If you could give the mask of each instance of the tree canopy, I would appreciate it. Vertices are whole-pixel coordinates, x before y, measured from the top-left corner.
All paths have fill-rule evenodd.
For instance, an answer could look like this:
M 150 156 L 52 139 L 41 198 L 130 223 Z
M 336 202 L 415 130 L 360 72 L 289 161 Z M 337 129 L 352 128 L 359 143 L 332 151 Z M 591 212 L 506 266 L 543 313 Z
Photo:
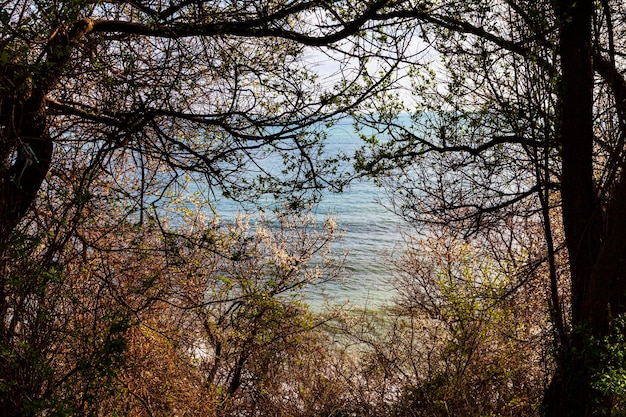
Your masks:
M 308 2 L 213 2 L 15 1 L 0 2 L 0 217 L 1 415 L 84 414 L 131 411 L 136 403 L 126 398 L 120 403 L 103 401 L 106 391 L 132 382 L 121 372 L 129 356 L 145 364 L 152 360 L 144 346 L 153 346 L 189 372 L 183 377 L 199 381 L 198 393 L 224 392 L 213 399 L 227 408 L 256 386 L 250 379 L 270 377 L 262 363 L 282 364 L 278 357 L 303 346 L 298 336 L 312 326 L 305 310 L 286 295 L 325 275 L 320 257 L 331 235 L 303 228 L 305 221 L 252 234 L 243 224 L 237 229 L 201 219 L 214 194 L 245 201 L 269 193 L 286 199 L 292 211 L 325 187 L 338 187 L 336 158 L 323 153 L 324 126 L 388 82 L 394 62 L 389 61 L 383 74 L 374 72 L 367 87 L 356 82 L 367 72 L 366 59 L 374 54 L 381 63 L 398 46 L 388 42 L 383 50 L 354 36 L 384 3 Z M 148 376 L 135 392 L 139 410 L 149 412 L 170 403 L 161 398 L 152 409 L 140 400 L 153 397 Z M 222 354 L 199 371 L 193 354 L 199 346 Z M 339 57 L 329 79 L 319 77 L 313 63 Z M 312 258 L 319 264 L 313 273 L 306 264 Z M 210 400 L 204 411 L 216 411 Z M 175 336 L 184 327 L 184 338 Z
M 360 45 L 358 40 L 345 40 L 340 47 L 334 43 L 355 34 L 384 3 L 356 4 L 313 2 L 212 4 L 200 2 L 54 2 L 6 1 L 1 11 L 2 35 L 0 42 L 2 103 L 0 115 L 3 147 L 2 235 L 6 238 L 26 213 L 60 150 L 72 145 L 85 152 L 80 161 L 86 172 L 111 168 L 112 158 L 131 158 L 142 176 L 153 179 L 153 165 L 167 165 L 174 176 L 186 172 L 202 174 L 210 186 L 218 186 L 230 196 L 241 198 L 253 190 L 297 197 L 305 192 L 328 186 L 334 168 L 321 154 L 320 125 L 377 89 L 386 76 L 378 74 L 374 83 L 355 95 L 354 82 L 367 70 L 363 63 L 368 55 L 382 56 L 383 49 Z M 305 46 L 336 45 L 327 51 L 337 58 L 351 54 L 361 57 L 338 67 L 334 85 L 321 82 L 307 64 Z M 271 155 L 285 167 L 271 172 L 258 161 Z M 144 195 L 126 197 L 140 200 Z
M 620 330 L 612 325 L 624 312 L 623 260 L 625 247 L 623 241 L 624 198 L 624 112 L 622 48 L 623 17 L 620 2 L 562 1 L 544 2 L 488 2 L 443 2 L 430 5 L 426 13 L 408 7 L 391 14 L 419 22 L 424 37 L 441 56 L 441 64 L 415 77 L 418 112 L 411 123 L 389 120 L 391 140 L 373 147 L 373 153 L 361 155 L 360 167 L 369 172 L 392 172 L 386 181 L 394 194 L 396 210 L 411 220 L 452 226 L 466 239 L 475 235 L 500 235 L 513 224 L 524 224 L 533 219 L 543 228 L 545 250 L 539 261 L 547 263 L 551 294 L 549 298 L 557 346 L 557 371 L 544 402 L 546 415 L 611 415 L 616 393 L 599 392 L 592 381 L 603 372 L 597 342 Z M 363 123 L 380 123 L 366 118 Z M 565 261 L 567 270 L 559 268 Z
M 6 323 L 2 341 L 17 337 L 17 311 L 32 313 L 25 305 L 37 306 L 56 282 L 57 272 L 81 257 L 60 256 L 73 251 L 87 261 L 99 250 L 105 231 L 144 225 L 162 232 L 162 245 L 173 250 L 181 249 L 158 213 L 175 200 L 175 186 L 202 178 L 207 188 L 238 200 L 269 192 L 290 199 L 292 208 L 302 208 L 302 199 L 323 187 L 341 188 L 335 158 L 323 154 L 324 127 L 346 113 L 378 132 L 356 156 L 355 167 L 388 187 L 396 210 L 410 221 L 441 226 L 449 236 L 504 248 L 501 263 L 525 261 L 501 295 L 509 300 L 532 280 L 543 280 L 554 346 L 555 368 L 542 405 L 545 415 L 614 415 L 623 404 L 623 394 L 597 380 L 612 369 L 613 341 L 622 331 L 618 320 L 624 313 L 626 236 L 625 115 L 624 11 L 620 1 L 562 0 L 542 2 L 500 0 L 478 1 L 318 1 L 217 3 L 182 1 L 70 1 L 6 0 L 0 12 L 0 246 L 2 252 L 2 316 Z M 311 62 L 322 58 L 334 62 L 333 76 L 321 78 Z M 529 230 L 543 234 L 542 250 L 530 250 Z M 441 292 L 448 289 L 418 272 L 417 279 Z M 23 266 L 21 262 L 41 255 L 46 267 Z M 395 93 L 411 84 L 414 101 Z M 110 348 L 116 332 L 111 331 L 103 347 Z M 33 277 L 46 275 L 42 282 L 30 288 Z M 121 322 L 105 314 L 113 327 Z

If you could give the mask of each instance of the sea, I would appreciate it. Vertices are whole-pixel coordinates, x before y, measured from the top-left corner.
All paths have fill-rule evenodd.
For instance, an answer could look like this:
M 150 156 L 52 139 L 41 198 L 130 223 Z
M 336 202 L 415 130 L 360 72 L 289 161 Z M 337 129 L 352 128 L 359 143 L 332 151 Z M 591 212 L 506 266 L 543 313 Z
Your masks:
M 370 179 L 361 179 L 354 181 L 340 193 L 326 192 L 319 203 L 313 210 L 317 222 L 322 223 L 329 215 L 334 219 L 338 228 L 343 232 L 342 237 L 331 245 L 333 253 L 340 257 L 345 256 L 341 276 L 336 280 L 320 285 L 312 285 L 304 289 L 304 300 L 314 310 L 340 305 L 348 308 L 367 309 L 377 309 L 386 304 L 394 297 L 394 291 L 390 281 L 394 275 L 394 260 L 402 253 L 403 241 L 401 231 L 406 228 L 401 219 L 390 210 L 386 192 Z M 325 148 L 326 155 L 333 155 L 341 152 L 350 155 L 363 143 L 354 129 L 350 119 L 345 119 L 329 129 Z M 218 201 L 216 206 L 221 219 L 235 216 L 239 209 L 227 200 Z

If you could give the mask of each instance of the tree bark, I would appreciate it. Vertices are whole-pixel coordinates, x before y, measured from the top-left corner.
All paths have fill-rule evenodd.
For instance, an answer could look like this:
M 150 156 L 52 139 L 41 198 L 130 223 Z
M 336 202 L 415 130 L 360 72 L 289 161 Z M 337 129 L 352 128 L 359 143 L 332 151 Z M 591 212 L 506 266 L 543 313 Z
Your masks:
M 593 163 L 593 104 L 594 72 L 592 56 L 592 27 L 593 1 L 556 0 L 554 3 L 560 25 L 561 84 L 560 97 L 561 101 L 559 134 L 562 162 L 561 188 L 563 221 L 570 263 L 572 315 L 572 330 L 557 356 L 557 371 L 544 398 L 544 415 L 582 417 L 611 413 L 608 409 L 599 406 L 607 402 L 605 396 L 592 387 L 592 377 L 602 366 L 599 348 L 594 341 L 601 341 L 610 331 L 611 318 L 622 312 L 623 275 L 626 246 L 623 237 L 626 232 L 626 180 L 621 178 L 606 201 L 600 201 L 594 182 Z
M 46 58 L 41 65 L 28 65 L 23 56 L 13 56 L 0 67 L 0 247 L 8 242 L 12 232 L 27 213 L 35 198 L 50 167 L 53 150 L 53 143 L 50 137 L 46 109 L 46 96 L 54 88 L 70 62 L 74 48 L 93 28 L 93 22 L 87 18 L 74 23 L 71 27 L 56 31 L 46 45 Z
M 0 172 L 0 244 L 6 243 L 11 233 L 25 215 L 33 202 L 50 167 L 53 149 L 53 144 L 48 132 L 44 100 L 29 100 L 21 106 L 11 106 L 13 112 L 9 122 L 15 130 L 4 136 L 3 147 L 12 149 L 12 154 L 8 155 L 11 163 Z M 6 131 L 14 129 L 2 129 Z

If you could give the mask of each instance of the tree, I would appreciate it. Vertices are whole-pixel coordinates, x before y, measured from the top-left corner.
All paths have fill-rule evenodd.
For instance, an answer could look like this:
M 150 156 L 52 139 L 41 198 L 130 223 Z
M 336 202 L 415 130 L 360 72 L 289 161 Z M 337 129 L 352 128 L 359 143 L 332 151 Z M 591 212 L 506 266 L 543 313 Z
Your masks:
M 170 266 L 150 275 L 154 281 L 149 291 L 158 291 L 158 298 L 151 307 L 141 312 L 142 319 L 129 336 L 126 361 L 116 375 L 115 389 L 98 403 L 99 415 L 121 414 L 134 416 L 183 414 L 204 415 L 257 414 L 266 412 L 275 415 L 307 415 L 303 409 L 315 406 L 314 400 L 306 398 L 306 391 L 316 389 L 310 366 L 318 370 L 326 366 L 328 346 L 318 328 L 320 323 L 307 309 L 302 300 L 302 287 L 331 279 L 339 272 L 338 265 L 329 257 L 328 246 L 335 232 L 332 220 L 318 227 L 308 215 L 293 214 L 255 222 L 243 217 L 233 224 L 202 218 L 186 222 L 189 234 L 180 230 L 172 234 L 168 256 Z M 211 238 L 216 244 L 207 244 Z
M 10 260 L 5 267 L 3 337 L 0 346 L 0 415 L 167 415 L 182 410 L 204 415 L 228 415 L 228 410 L 260 409 L 292 397 L 280 382 L 285 375 L 304 386 L 312 365 L 307 362 L 323 346 L 314 331 L 317 323 L 300 300 L 302 287 L 335 277 L 338 265 L 329 258 L 328 245 L 334 234 L 333 221 L 318 227 L 305 214 L 282 214 L 263 221 L 240 220 L 237 224 L 220 221 L 205 207 L 193 206 L 189 197 L 146 212 L 143 223 L 128 215 L 128 202 L 113 191 L 119 180 L 103 174 L 92 182 L 90 190 L 95 194 L 77 208 L 74 194 L 70 192 L 75 177 L 48 177 L 45 197 L 34 202 L 33 209 L 18 229 L 22 234 L 4 254 Z M 141 181 L 124 180 L 124 193 L 142 185 Z M 291 373 L 305 367 L 300 375 Z
M 478 416 L 485 415 L 530 416 L 537 415 L 545 382 L 549 377 L 551 340 L 546 303 L 537 293 L 546 293 L 548 282 L 544 282 L 545 264 L 529 268 L 526 262 L 528 252 L 535 253 L 543 249 L 541 236 L 527 235 L 527 241 L 520 241 L 511 228 L 530 225 L 510 223 L 510 228 L 479 239 L 464 240 L 442 227 L 428 227 L 428 237 L 407 237 L 408 250 L 395 261 L 398 269 L 392 281 L 397 291 L 392 305 L 383 313 L 364 314 L 358 324 L 349 323 L 344 330 L 347 338 L 362 349 L 365 363 L 369 365 L 363 375 L 382 374 L 388 383 L 386 397 L 395 399 L 389 408 L 396 411 L 392 415 L 423 416 Z M 508 251 L 508 258 L 503 260 L 502 251 Z M 521 278 L 526 284 L 520 286 Z
M 594 381 L 604 371 L 605 339 L 613 337 L 615 319 L 623 314 L 625 232 L 624 111 L 626 92 L 621 35 L 624 18 L 619 2 L 558 0 L 548 3 L 521 1 L 419 2 L 320 2 L 211 4 L 200 2 L 58 2 L 5 0 L 0 16 L 0 158 L 0 247 L 2 251 L 0 312 L 4 320 L 2 343 L 17 334 L 14 305 L 38 309 L 52 280 L 59 250 L 72 240 L 88 254 L 99 241 L 79 238 L 73 231 L 90 217 L 87 208 L 97 192 L 122 196 L 123 205 L 110 224 L 146 223 L 150 206 L 154 219 L 183 173 L 201 177 L 237 199 L 256 191 L 292 194 L 295 208 L 306 193 L 327 184 L 335 173 L 319 149 L 319 124 L 348 109 L 392 138 L 359 155 L 358 167 L 373 175 L 393 173 L 380 179 L 396 190 L 396 208 L 407 217 L 459 228 L 467 237 L 478 236 L 512 219 L 529 218 L 544 231 L 545 255 L 529 262 L 545 262 L 551 294 L 547 299 L 555 336 L 557 370 L 544 400 L 547 415 L 611 414 L 615 396 L 598 388 Z M 388 86 L 389 71 L 416 57 L 397 56 L 412 36 L 418 36 L 442 55 L 443 84 L 418 65 L 407 70 L 415 77 L 422 112 L 410 124 L 393 120 L 399 109 L 388 90 L 373 96 L 381 100 L 359 114 L 360 101 Z M 304 67 L 304 46 L 327 46 L 329 56 L 352 57 L 340 67 L 341 80 L 328 90 Z M 32 202 L 44 193 L 52 196 L 50 213 L 69 215 L 56 225 L 54 239 Z M 41 255 L 43 269 L 17 268 L 26 253 Z M 272 152 L 284 166 L 278 173 L 260 162 Z M 45 181 L 46 175 L 63 177 L 69 189 Z M 372 71 L 372 61 L 384 65 L 381 76 Z M 558 259 L 567 259 L 567 273 L 560 272 Z M 34 285 L 43 276 L 46 286 Z M 6 295 L 17 294 L 12 305 Z M 103 173 L 111 179 L 98 183 Z
M 314 127 L 338 114 L 339 97 L 346 106 L 345 92 L 351 88 L 351 79 L 338 77 L 338 86 L 325 88 L 303 64 L 304 46 L 331 45 L 357 32 L 385 2 L 350 5 L 341 2 L 237 3 L 226 5 L 198 2 L 107 2 L 75 1 L 63 2 L 4 1 L 0 18 L 0 120 L 2 147 L 1 239 L 4 243 L 28 211 L 59 151 L 68 146 L 81 146 L 92 150 L 89 160 L 81 162 L 92 170 L 107 166 L 113 154 L 123 152 L 135 158 L 137 175 L 151 178 L 147 162 L 148 158 L 173 168 L 172 177 L 184 171 L 202 174 L 212 187 L 219 185 L 228 195 L 241 197 L 252 189 L 289 194 L 296 200 L 300 194 L 326 186 L 334 169 L 318 154 L 320 134 Z M 286 171 L 279 175 L 259 161 L 273 153 Z M 127 198 L 139 201 L 139 207 L 154 201 L 141 193 Z M 336 57 L 351 50 L 350 43 L 331 48 Z M 351 42 L 363 59 L 374 52 Z M 367 68 L 345 64 L 358 75 Z M 361 93 L 365 96 L 380 86 L 376 84 Z M 253 168 L 250 177 L 242 174 L 251 164 Z M 347 101 L 358 102 L 358 96 Z
M 116 207 L 115 200 L 108 198 L 94 198 L 82 205 L 81 209 L 90 213 L 89 220 L 78 224 L 71 220 L 86 215 L 83 211 L 78 215 L 72 193 L 68 201 L 63 198 L 74 185 L 71 175 L 68 184 L 57 179 L 49 183 L 59 186 L 47 188 L 46 198 L 36 202 L 37 216 L 30 215 L 23 226 L 28 233 L 15 234 L 10 249 L 3 251 L 3 271 L 2 338 L 0 342 L 0 367 L 2 375 L 0 395 L 0 415 L 39 415 L 43 412 L 53 415 L 92 415 L 98 402 L 109 393 L 125 360 L 127 345 L 127 332 L 141 321 L 142 312 L 152 306 L 167 283 L 167 251 L 160 239 L 159 227 L 139 227 L 116 217 L 123 207 Z
M 379 18 L 397 18 L 418 26 L 425 41 L 442 55 L 442 63 L 432 69 L 446 75 L 436 78 L 426 71 L 419 71 L 416 93 L 423 111 L 410 122 L 387 120 L 390 141 L 374 146 L 373 154 L 362 154 L 361 167 L 371 173 L 392 172 L 388 177 L 381 177 L 395 192 L 396 209 L 410 219 L 442 224 L 455 224 L 467 237 L 498 229 L 507 218 L 531 218 L 543 227 L 545 242 L 545 261 L 549 266 L 547 275 L 551 288 L 549 302 L 557 347 L 555 357 L 557 369 L 544 401 L 546 415 L 611 415 L 613 396 L 596 389 L 593 382 L 604 367 L 602 341 L 614 331 L 612 323 L 624 313 L 624 284 L 623 275 L 625 202 L 624 197 L 624 85 L 621 33 L 623 29 L 623 14 L 619 2 L 555 1 L 545 3 L 518 1 L 424 3 L 420 8 L 403 2 L 395 10 L 382 12 Z M 556 262 L 559 251 L 567 250 L 567 273 L 560 274 Z M 424 80 L 430 81 L 432 88 L 424 87 Z
M 138 331 L 185 280 L 177 269 L 181 249 L 213 251 L 235 263 L 250 261 L 221 247 L 213 237 L 178 234 L 187 217 L 181 215 L 195 190 L 209 200 L 213 193 L 242 200 L 269 193 L 289 199 L 294 210 L 337 177 L 336 157 L 323 155 L 323 127 L 356 103 L 379 90 L 387 82 L 393 61 L 382 74 L 373 74 L 364 89 L 356 85 L 372 55 L 382 62 L 389 53 L 354 36 L 385 2 L 253 2 L 71 1 L 8 0 L 0 2 L 0 369 L 1 414 L 9 415 L 97 414 L 100 400 L 113 389 Z M 252 300 L 229 299 L 233 311 L 244 313 L 230 328 L 242 334 L 258 325 L 268 311 L 287 316 L 294 326 L 305 323 L 306 314 L 297 306 L 264 298 L 271 289 L 260 287 Z M 229 375 L 227 383 L 214 377 L 231 397 L 243 383 L 246 366 L 264 352 L 255 334 L 234 345 L 228 360 L 215 366 Z M 345 59 L 336 66 L 333 80 L 321 80 L 309 67 L 308 47 L 316 47 L 318 56 Z M 393 52 L 398 48 L 392 41 L 383 43 Z M 285 343 L 291 350 L 292 340 L 284 332 Z M 263 269 L 270 259 L 257 260 Z M 289 282 L 284 285 L 302 286 L 302 282 Z

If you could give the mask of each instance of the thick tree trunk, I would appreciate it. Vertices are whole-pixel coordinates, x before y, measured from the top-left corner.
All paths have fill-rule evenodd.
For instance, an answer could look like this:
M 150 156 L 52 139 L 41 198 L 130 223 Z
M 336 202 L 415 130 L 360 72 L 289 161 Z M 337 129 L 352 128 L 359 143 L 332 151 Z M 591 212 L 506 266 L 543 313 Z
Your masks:
M 582 324 L 588 317 L 590 310 L 586 293 L 592 289 L 593 281 L 590 277 L 599 249 L 600 237 L 602 233 L 602 211 L 593 185 L 593 69 L 591 57 L 591 20 L 592 6 L 590 0 L 578 1 L 564 1 L 559 14 L 561 21 L 561 43 L 560 47 L 562 71 L 560 140 L 562 149 L 562 191 L 563 217 L 572 275 L 572 319 L 574 324 Z
M 87 18 L 76 22 L 70 27 L 54 32 L 45 49 L 46 59 L 43 64 L 28 66 L 23 56 L 9 56 L 8 62 L 0 66 L 0 246 L 8 242 L 9 236 L 28 211 L 50 167 L 53 148 L 53 143 L 49 136 L 46 115 L 46 96 L 57 83 L 70 61 L 73 49 L 93 28 L 93 22 Z M 11 52 L 10 47 L 3 52 Z
M 609 410 L 599 407 L 609 399 L 592 387 L 592 378 L 601 366 L 598 347 L 593 345 L 593 340 L 602 340 L 610 331 L 611 317 L 623 312 L 622 297 L 624 290 L 623 274 L 626 245 L 623 238 L 626 234 L 626 180 L 622 179 L 614 189 L 609 202 L 601 202 L 594 186 L 593 161 L 593 94 L 594 72 L 592 58 L 592 26 L 593 2 L 589 0 L 556 0 L 554 4 L 560 23 L 560 49 L 562 76 L 561 83 L 560 135 L 562 163 L 562 212 L 570 264 L 572 304 L 572 331 L 562 345 L 557 358 L 557 371 L 544 399 L 544 415 L 549 416 L 582 416 L 603 415 Z
M 53 148 L 53 143 L 49 136 L 46 115 L 46 96 L 54 87 L 70 63 L 73 50 L 88 33 L 93 29 L 94 23 L 91 19 L 83 19 L 75 22 L 69 27 L 65 26 L 54 32 L 46 46 L 45 53 L 46 59 L 42 64 L 29 66 L 23 56 L 10 56 L 7 63 L 0 67 L 0 159 L 0 228 L 0 246 L 7 242 L 11 233 L 26 214 L 35 198 L 50 167 Z
M 25 215 L 33 202 L 50 167 L 53 148 L 52 141 L 48 134 L 44 101 L 42 97 L 35 97 L 21 105 L 10 107 L 11 113 L 9 117 L 3 117 L 8 123 L 2 130 L 2 148 L 9 151 L 9 155 L 2 155 L 9 161 L 3 161 L 4 166 L 0 172 L 0 244 L 6 243 L 11 233 Z

